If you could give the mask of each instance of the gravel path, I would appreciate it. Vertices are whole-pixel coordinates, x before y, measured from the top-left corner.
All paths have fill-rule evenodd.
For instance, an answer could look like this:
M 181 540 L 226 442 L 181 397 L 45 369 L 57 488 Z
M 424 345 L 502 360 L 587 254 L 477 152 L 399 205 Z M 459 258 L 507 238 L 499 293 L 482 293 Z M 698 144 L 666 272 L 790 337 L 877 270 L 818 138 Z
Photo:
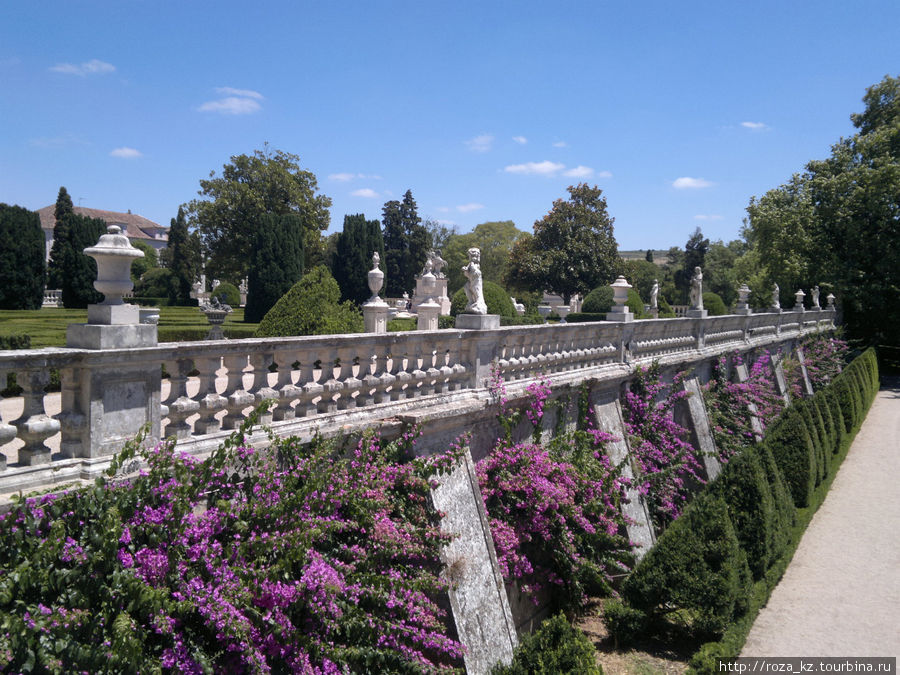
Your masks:
M 882 387 L 831 487 L 829 494 L 809 525 L 787 571 L 755 621 L 741 656 L 805 657 L 830 656 L 900 656 L 900 438 L 900 378 L 893 378 Z

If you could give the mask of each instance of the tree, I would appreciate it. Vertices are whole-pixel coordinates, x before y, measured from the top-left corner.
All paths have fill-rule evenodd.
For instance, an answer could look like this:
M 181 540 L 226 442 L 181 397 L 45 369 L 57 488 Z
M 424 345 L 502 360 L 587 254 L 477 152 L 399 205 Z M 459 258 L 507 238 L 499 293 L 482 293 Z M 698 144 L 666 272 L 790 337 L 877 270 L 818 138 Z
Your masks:
M 85 308 L 89 304 L 96 304 L 102 301 L 103 295 L 94 289 L 93 284 L 97 277 L 97 268 L 96 261 L 83 253 L 84 249 L 96 245 L 102 235 L 107 232 L 107 224 L 103 219 L 91 218 L 68 212 L 63 218 L 63 225 L 61 229 L 65 236 L 60 245 L 61 255 L 61 272 L 62 276 L 61 293 L 64 308 Z
M 428 238 L 428 246 L 430 249 L 443 250 L 447 244 L 451 236 L 458 235 L 458 231 L 456 226 L 449 227 L 427 216 L 421 223 L 426 230 Z
M 506 272 L 509 265 L 510 253 L 515 243 L 525 236 L 530 238 L 530 234 L 517 229 L 513 221 L 492 221 L 478 224 L 471 232 L 463 235 L 455 234 L 450 236 L 442 251 L 443 258 L 447 261 L 446 273 L 448 277 L 448 288 L 451 294 L 466 283 L 461 269 L 467 262 L 467 250 L 475 246 L 481 250 L 481 266 L 484 280 L 502 284 L 506 276 Z
M 302 220 L 304 231 L 304 248 L 308 259 L 320 260 L 322 256 L 321 232 L 328 228 L 331 199 L 317 192 L 317 183 L 314 173 L 300 169 L 298 156 L 278 150 L 271 151 L 267 144 L 262 151 L 258 150 L 251 155 L 235 155 L 224 167 L 220 178 L 211 173 L 209 179 L 200 181 L 202 199 L 194 200 L 184 206 L 189 225 L 198 228 L 207 258 L 207 273 L 212 276 L 235 281 L 248 276 L 252 250 L 263 215 L 297 214 Z
M 52 289 L 62 289 L 62 275 L 63 241 L 67 239 L 66 224 L 66 215 L 74 213 L 72 201 L 64 185 L 59 191 L 54 213 L 55 219 L 54 231 L 48 267 L 48 275 L 47 286 Z
M 45 241 L 38 214 L 18 206 L 0 204 L 0 309 L 18 309 L 29 310 L 38 309 L 42 306 L 45 274 Z
M 575 293 L 584 293 L 601 284 L 610 283 L 618 265 L 617 245 L 613 232 L 613 219 L 607 213 L 606 201 L 598 187 L 581 184 L 568 187 L 570 200 L 556 200 L 550 212 L 534 224 L 534 238 L 522 239 L 514 245 L 507 274 L 508 286 L 533 290 L 547 290 L 560 294 L 567 305 Z
M 740 240 L 734 240 L 726 244 L 719 240 L 711 243 L 704 260 L 703 273 L 703 285 L 704 289 L 717 294 L 727 307 L 731 307 L 737 299 L 737 289 L 743 281 L 738 280 L 735 274 L 735 266 L 738 259 L 748 251 L 748 245 Z
M 363 214 L 345 215 L 342 232 L 337 235 L 332 265 L 332 273 L 341 290 L 341 298 L 361 305 L 372 295 L 368 287 L 368 272 L 371 268 L 372 252 L 378 252 L 381 262 L 379 266 L 384 272 L 385 249 L 379 220 L 366 220 Z
M 173 279 L 171 303 L 177 305 L 190 305 L 190 295 L 194 281 L 200 277 L 202 268 L 201 245 L 198 233 L 189 231 L 183 207 L 179 207 L 176 218 L 171 219 L 167 247 L 161 253 L 161 260 L 165 267 L 171 271 Z
M 680 302 L 685 303 L 688 299 L 691 282 L 695 267 L 704 267 L 705 257 L 710 245 L 709 239 L 704 238 L 701 230 L 698 226 L 686 242 L 681 268 L 674 271 L 674 281 L 679 297 Z
M 263 216 L 256 230 L 256 237 L 252 251 L 252 263 L 249 271 L 247 299 L 245 309 L 245 322 L 258 323 L 283 295 L 289 291 L 303 276 L 304 264 L 304 225 L 303 218 L 296 214 L 268 214 Z
M 652 249 L 648 249 L 645 256 L 645 260 L 652 263 L 654 262 L 654 258 Z
M 142 258 L 135 258 L 131 265 L 130 271 L 132 282 L 136 283 L 147 270 L 154 268 L 159 267 L 159 257 L 155 248 L 142 241 L 136 241 L 131 244 L 145 254 Z
M 423 268 L 428 252 L 428 234 L 417 213 L 417 207 L 410 190 L 407 190 L 402 201 L 388 201 L 383 208 L 383 237 L 385 252 L 386 295 L 390 297 L 399 297 L 405 292 L 411 292 L 415 285 L 415 275 Z

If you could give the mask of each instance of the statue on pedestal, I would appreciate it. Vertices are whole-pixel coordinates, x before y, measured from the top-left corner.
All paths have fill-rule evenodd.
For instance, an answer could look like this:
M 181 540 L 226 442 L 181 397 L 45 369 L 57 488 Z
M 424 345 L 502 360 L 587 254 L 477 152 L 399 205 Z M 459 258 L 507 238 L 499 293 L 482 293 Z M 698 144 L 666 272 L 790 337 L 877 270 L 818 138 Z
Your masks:
M 468 253 L 469 261 L 467 265 L 462 268 L 463 273 L 467 280 L 464 288 L 468 302 L 464 313 L 484 315 L 487 314 L 487 308 L 483 296 L 483 284 L 482 273 L 480 267 L 480 248 L 469 248 Z
M 434 276 L 437 278 L 443 278 L 446 276 L 441 272 L 442 268 L 448 263 L 441 256 L 440 250 L 434 250 L 429 254 L 432 264 Z
M 819 300 L 820 290 L 818 285 L 817 285 L 811 289 L 812 303 L 812 309 L 820 308 Z
M 650 309 L 658 309 L 658 299 L 659 287 L 658 280 L 654 279 L 653 285 L 651 289 L 650 296 Z
M 701 267 L 695 267 L 694 274 L 691 280 L 690 299 L 690 309 L 703 310 L 702 283 L 702 274 Z
M 777 283 L 773 283 L 773 287 L 772 306 L 773 309 L 780 309 L 780 289 Z

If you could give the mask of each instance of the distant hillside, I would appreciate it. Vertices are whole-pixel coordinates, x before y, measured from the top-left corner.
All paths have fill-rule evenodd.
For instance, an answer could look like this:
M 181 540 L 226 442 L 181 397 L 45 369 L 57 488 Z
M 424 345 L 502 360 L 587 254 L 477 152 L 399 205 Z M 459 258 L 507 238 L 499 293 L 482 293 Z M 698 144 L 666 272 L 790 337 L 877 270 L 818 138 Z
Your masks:
M 646 249 L 643 250 L 619 251 L 619 256 L 626 260 L 642 260 L 646 258 Z M 652 250 L 654 263 L 660 266 L 664 265 L 667 261 L 667 250 Z

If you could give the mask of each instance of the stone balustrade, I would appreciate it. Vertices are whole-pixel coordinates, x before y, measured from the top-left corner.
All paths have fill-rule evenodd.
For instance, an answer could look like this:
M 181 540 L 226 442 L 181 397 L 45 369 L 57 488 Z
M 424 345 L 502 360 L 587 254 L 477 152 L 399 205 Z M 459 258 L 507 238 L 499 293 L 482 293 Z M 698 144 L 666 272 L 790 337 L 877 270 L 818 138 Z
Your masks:
M 200 453 L 211 450 L 263 400 L 273 401 L 265 420 L 277 434 L 311 434 L 329 425 L 348 430 L 381 423 L 426 406 L 446 406 L 487 396 L 486 384 L 492 362 L 496 362 L 505 381 L 515 383 L 568 373 L 567 379 L 602 377 L 605 368 L 621 377 L 623 370 L 656 360 L 677 362 L 698 361 L 735 349 L 750 350 L 793 340 L 812 330 L 833 328 L 833 309 L 814 309 L 808 311 L 710 317 L 506 327 L 495 330 L 450 330 L 171 343 L 158 346 L 104 349 L 51 348 L 0 352 L 0 383 L 12 372 L 22 388 L 21 413 L 14 419 L 0 419 L 0 493 L 91 477 L 107 465 L 110 457 L 142 424 L 149 424 L 151 439 L 173 436 L 186 451 Z M 61 393 L 45 395 L 52 368 L 60 372 Z

